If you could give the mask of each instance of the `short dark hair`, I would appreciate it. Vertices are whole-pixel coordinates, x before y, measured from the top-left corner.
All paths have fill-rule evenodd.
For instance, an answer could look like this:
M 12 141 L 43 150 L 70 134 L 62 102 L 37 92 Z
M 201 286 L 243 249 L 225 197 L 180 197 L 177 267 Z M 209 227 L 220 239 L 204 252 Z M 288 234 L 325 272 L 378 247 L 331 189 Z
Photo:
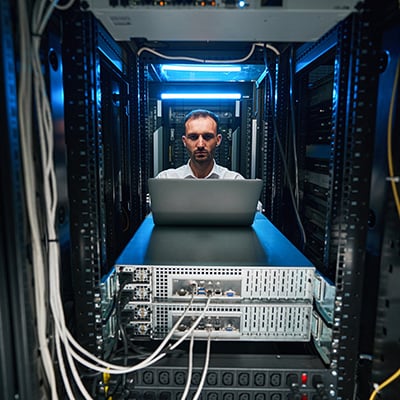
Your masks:
M 204 118 L 209 117 L 213 119 L 216 123 L 218 128 L 219 119 L 218 115 L 211 111 L 204 109 L 195 109 L 190 112 L 186 115 L 184 121 L 184 125 L 190 119 L 196 119 L 201 117 Z

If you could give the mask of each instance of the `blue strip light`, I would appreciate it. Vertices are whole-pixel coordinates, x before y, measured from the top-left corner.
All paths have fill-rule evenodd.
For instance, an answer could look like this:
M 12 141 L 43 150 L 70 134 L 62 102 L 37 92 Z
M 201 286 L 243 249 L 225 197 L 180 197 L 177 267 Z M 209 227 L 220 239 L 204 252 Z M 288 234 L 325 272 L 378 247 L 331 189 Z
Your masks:
M 241 72 L 241 66 L 223 65 L 191 65 L 173 64 L 169 64 L 171 65 L 166 64 L 161 67 L 161 71 L 174 71 L 197 72 Z
M 241 94 L 239 93 L 162 93 L 161 95 L 161 99 L 165 100 L 166 99 L 228 99 L 237 100 L 241 99 Z

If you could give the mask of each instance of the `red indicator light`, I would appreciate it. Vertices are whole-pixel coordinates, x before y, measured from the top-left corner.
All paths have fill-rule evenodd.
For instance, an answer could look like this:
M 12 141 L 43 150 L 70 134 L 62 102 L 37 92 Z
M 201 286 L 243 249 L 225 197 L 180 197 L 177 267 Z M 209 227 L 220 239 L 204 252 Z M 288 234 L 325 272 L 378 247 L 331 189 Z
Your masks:
M 301 383 L 302 385 L 306 385 L 307 383 L 308 378 L 307 373 L 302 373 L 301 376 Z
M 301 400 L 308 400 L 308 395 L 304 393 L 304 394 L 301 395 Z

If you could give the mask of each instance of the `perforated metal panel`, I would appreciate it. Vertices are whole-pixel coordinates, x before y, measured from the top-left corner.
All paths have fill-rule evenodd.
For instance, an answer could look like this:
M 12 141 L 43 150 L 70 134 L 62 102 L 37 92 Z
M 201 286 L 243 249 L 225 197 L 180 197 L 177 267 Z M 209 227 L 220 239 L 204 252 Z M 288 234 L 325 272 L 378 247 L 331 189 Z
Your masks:
M 314 267 L 271 267 L 267 266 L 263 267 L 217 267 L 207 267 L 189 266 L 185 267 L 175 266 L 156 266 L 152 268 L 154 272 L 153 279 L 154 297 L 158 299 L 165 299 L 177 294 L 172 291 L 173 285 L 173 280 L 181 280 L 183 285 L 185 281 L 190 282 L 204 282 L 205 285 L 215 289 L 216 282 L 220 284 L 221 292 L 221 296 L 223 297 L 225 290 L 229 289 L 230 282 L 238 283 L 240 288 L 234 297 L 253 299 L 300 300 L 311 301 L 312 297 L 312 292 L 314 272 Z

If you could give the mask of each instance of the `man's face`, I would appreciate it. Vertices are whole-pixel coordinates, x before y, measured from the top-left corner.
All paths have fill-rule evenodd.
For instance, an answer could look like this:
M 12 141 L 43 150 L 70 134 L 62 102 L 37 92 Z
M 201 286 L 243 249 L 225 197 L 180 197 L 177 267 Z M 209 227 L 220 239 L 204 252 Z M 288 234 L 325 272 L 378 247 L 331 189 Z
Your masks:
M 200 118 L 190 119 L 185 123 L 185 136 L 182 137 L 183 142 L 189 153 L 192 161 L 199 163 L 209 162 L 213 160 L 216 147 L 221 143 L 221 135 L 217 133 L 217 123 L 210 117 L 198 117 Z

